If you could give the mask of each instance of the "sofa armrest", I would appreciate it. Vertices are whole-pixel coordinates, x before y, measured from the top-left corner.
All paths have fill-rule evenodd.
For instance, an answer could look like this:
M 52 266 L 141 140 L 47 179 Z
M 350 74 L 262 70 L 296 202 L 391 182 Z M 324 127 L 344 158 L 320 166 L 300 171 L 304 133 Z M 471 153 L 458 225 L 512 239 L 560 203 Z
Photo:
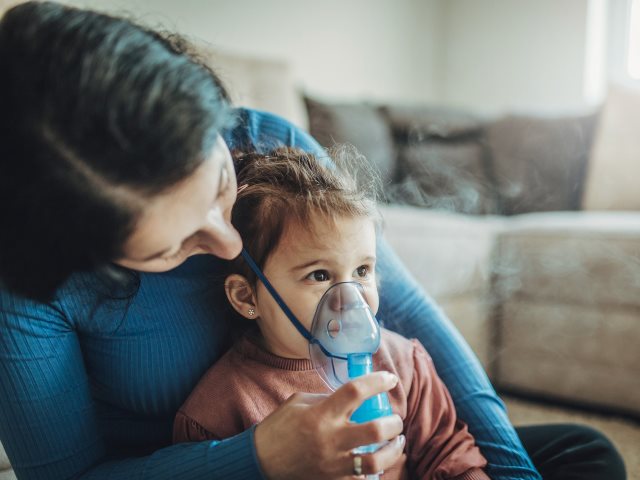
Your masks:
M 640 213 L 555 212 L 514 217 L 510 226 L 498 238 L 494 287 L 500 307 L 497 320 L 501 342 L 496 350 L 498 358 L 494 381 L 502 388 L 540 396 L 640 414 L 640 365 L 637 352 L 640 339 Z
M 0 441 L 0 480 L 15 480 L 15 475 L 12 469 L 9 461 L 3 446 Z

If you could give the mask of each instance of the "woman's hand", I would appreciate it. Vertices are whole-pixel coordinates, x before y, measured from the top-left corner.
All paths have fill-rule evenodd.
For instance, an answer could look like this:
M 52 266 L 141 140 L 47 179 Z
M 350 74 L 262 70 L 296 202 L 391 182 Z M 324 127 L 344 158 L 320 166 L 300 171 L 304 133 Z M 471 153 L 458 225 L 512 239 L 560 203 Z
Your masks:
M 388 468 L 399 458 L 404 447 L 404 436 L 398 437 L 404 427 L 398 414 L 361 424 L 356 424 L 349 421 L 352 414 L 366 398 L 393 388 L 398 380 L 396 376 L 385 372 L 376 372 L 351 381 L 331 395 L 297 393 L 293 395 L 279 408 L 263 420 L 256 428 L 255 441 L 257 454 L 262 470 L 269 480 L 309 479 L 315 480 L 354 478 L 354 461 L 351 451 L 355 447 L 395 439 L 373 454 L 362 455 L 362 474 L 372 474 Z

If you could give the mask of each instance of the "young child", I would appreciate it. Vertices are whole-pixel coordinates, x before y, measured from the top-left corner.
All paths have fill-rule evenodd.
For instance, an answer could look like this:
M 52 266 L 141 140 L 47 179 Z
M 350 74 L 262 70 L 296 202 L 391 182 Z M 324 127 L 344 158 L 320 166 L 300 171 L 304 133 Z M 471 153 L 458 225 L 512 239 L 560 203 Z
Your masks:
M 267 156 L 256 154 L 245 155 L 238 160 L 238 197 L 231 220 L 242 235 L 245 247 L 293 313 L 309 331 L 318 302 L 327 289 L 336 282 L 355 281 L 362 285 L 364 297 L 373 312 L 377 311 L 379 300 L 375 274 L 377 213 L 374 201 L 367 186 L 359 185 L 349 173 L 354 171 L 354 158 L 345 169 L 344 159 L 336 158 L 337 168 L 326 168 L 316 159 L 304 153 L 290 149 L 280 149 Z M 228 300 L 238 315 L 256 323 L 259 329 L 249 329 L 236 343 L 203 377 L 177 414 L 174 425 L 174 442 L 197 441 L 228 438 L 261 421 L 296 392 L 329 393 L 329 389 L 311 364 L 308 343 L 240 256 L 233 264 L 224 284 Z M 375 370 L 386 370 L 396 374 L 401 381 L 388 394 L 393 411 L 403 418 L 407 449 L 399 461 L 382 475 L 382 479 L 488 479 L 482 469 L 486 463 L 465 425 L 458 419 L 448 391 L 437 375 L 430 357 L 417 340 L 409 340 L 383 329 L 380 347 L 373 358 Z

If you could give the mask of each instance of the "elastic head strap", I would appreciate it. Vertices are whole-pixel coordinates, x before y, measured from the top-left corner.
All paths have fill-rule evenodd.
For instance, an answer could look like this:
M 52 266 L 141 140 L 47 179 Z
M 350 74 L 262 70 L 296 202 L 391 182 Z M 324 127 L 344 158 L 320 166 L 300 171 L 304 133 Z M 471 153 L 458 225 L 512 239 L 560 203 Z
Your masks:
M 327 357 L 344 360 L 348 357 L 333 354 L 326 349 L 302 324 L 296 317 L 266 277 L 248 252 L 243 247 L 242 252 L 242 256 L 252 270 L 257 276 L 291 322 L 301 335 L 311 344 L 316 344 Z
M 283 300 L 255 262 L 249 253 L 243 247 L 242 252 L 242 256 L 252 270 L 257 276 L 289 319 L 294 326 L 305 339 L 311 343 L 315 343 L 315 339 L 307 330 L 296 317 Z

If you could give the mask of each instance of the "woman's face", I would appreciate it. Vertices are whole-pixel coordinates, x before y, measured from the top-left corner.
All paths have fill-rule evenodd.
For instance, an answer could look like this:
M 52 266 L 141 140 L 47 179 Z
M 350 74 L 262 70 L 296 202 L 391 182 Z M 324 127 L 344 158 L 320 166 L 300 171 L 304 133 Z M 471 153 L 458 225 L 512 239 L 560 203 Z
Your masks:
M 230 153 L 224 141 L 219 137 L 211 155 L 193 174 L 166 192 L 151 198 L 145 206 L 132 234 L 124 245 L 124 255 L 115 262 L 124 267 L 147 272 L 161 272 L 170 270 L 181 264 L 190 256 L 198 254 L 211 254 L 224 259 L 233 259 L 241 252 L 242 244 L 239 234 L 231 224 L 231 209 L 236 199 L 237 187 L 234 169 Z

